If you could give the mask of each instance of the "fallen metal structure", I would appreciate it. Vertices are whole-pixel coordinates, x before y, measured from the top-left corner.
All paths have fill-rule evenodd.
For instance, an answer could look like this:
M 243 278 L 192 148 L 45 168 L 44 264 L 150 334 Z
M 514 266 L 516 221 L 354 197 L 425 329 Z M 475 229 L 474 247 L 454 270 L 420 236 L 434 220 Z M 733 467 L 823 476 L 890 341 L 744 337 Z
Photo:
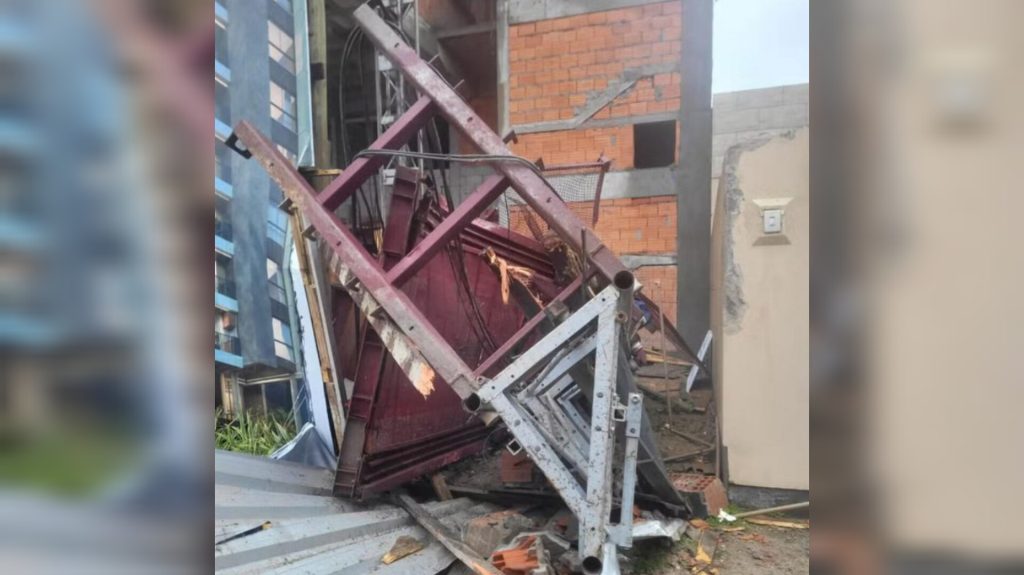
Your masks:
M 479 448 L 488 426 L 501 419 L 515 438 L 508 449 L 526 451 L 580 522 L 579 553 L 586 573 L 613 572 L 617 567 L 615 548 L 631 546 L 634 491 L 681 515 L 687 513 L 687 502 L 674 488 L 663 463 L 628 364 L 636 331 L 644 321 L 644 310 L 659 313 L 653 303 L 644 298 L 627 267 L 564 202 L 532 163 L 517 157 L 440 76 L 366 5 L 353 14 L 364 33 L 423 96 L 325 189 L 317 193 L 267 138 L 243 121 L 228 143 L 242 154 L 257 159 L 279 185 L 329 253 L 328 269 L 350 300 L 347 304 L 374 332 L 360 344 L 359 369 L 334 491 L 351 497 L 391 488 Z M 424 176 L 412 170 L 400 170 L 394 187 L 392 209 L 380 252 L 373 256 L 334 211 L 438 113 L 484 154 L 473 159 L 487 162 L 496 172 L 456 207 L 423 205 Z M 499 271 L 500 289 L 483 289 L 480 304 L 494 335 L 494 349 L 483 357 L 480 343 L 460 342 L 459 328 L 436 311 L 436 293 L 428 287 L 441 272 L 434 259 L 454 241 L 467 253 L 465 268 L 476 277 L 485 277 L 487 264 Z M 534 260 L 533 272 L 550 265 L 551 253 L 521 249 L 529 242 L 508 240 L 513 232 L 478 218 L 510 187 L 545 224 L 564 253 L 575 254 L 578 265 L 561 286 L 549 274 L 530 287 L 512 276 L 515 258 Z M 435 415 L 445 422 L 443 432 L 425 438 L 414 430 L 373 430 L 371 410 L 406 410 L 413 421 Z M 408 381 L 397 400 L 380 401 L 383 370 L 400 371 Z M 669 324 L 666 335 L 696 366 L 705 367 Z M 418 212 L 431 224 L 413 227 L 409 215 Z M 507 291 L 514 296 L 519 309 L 507 303 Z
M 347 414 L 347 426 L 340 453 L 335 493 L 358 500 L 399 486 L 481 449 L 490 431 L 478 418 L 468 418 L 458 395 L 446 385 L 437 386 L 426 396 L 416 389 L 373 330 L 361 330 L 355 333 L 341 333 L 336 341 L 343 356 L 353 358 L 351 369 L 354 386 Z M 504 343 L 525 320 L 519 308 L 502 302 L 500 280 L 482 258 L 466 255 L 464 262 L 466 275 L 474 293 L 464 294 L 453 288 L 453 273 L 448 256 L 433 258 L 402 284 L 403 291 L 449 344 L 467 361 L 477 361 L 488 349 L 467 325 L 459 301 L 472 296 L 492 339 Z M 418 171 L 398 167 L 388 217 L 383 236 L 381 266 L 386 273 L 407 256 L 413 244 L 421 243 L 439 223 L 438 209 L 419 195 Z M 501 234 L 485 222 L 471 223 L 458 234 L 465 251 L 476 254 L 487 248 L 494 250 L 503 260 L 530 269 L 538 283 L 553 285 L 552 268 L 540 244 L 517 234 Z M 336 297 L 336 324 L 353 325 L 346 317 L 355 312 L 351 297 L 342 290 Z

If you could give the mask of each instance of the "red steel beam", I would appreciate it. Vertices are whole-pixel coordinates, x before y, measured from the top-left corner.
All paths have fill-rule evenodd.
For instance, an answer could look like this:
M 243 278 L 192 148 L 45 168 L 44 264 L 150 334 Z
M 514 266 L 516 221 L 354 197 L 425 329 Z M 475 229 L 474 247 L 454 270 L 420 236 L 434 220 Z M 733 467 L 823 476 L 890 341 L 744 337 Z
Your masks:
M 346 200 L 390 158 L 379 154 L 357 158 L 318 195 L 317 201 L 332 212 Z M 369 146 L 370 149 L 397 149 L 406 144 L 436 113 L 436 109 L 430 97 L 423 96 L 412 105 L 394 124 Z
M 511 351 L 514 347 L 520 343 L 544 320 L 548 317 L 546 309 L 537 313 L 531 318 L 501 346 L 496 350 L 483 362 L 477 368 L 474 374 L 477 378 L 483 377 Z M 562 302 L 578 290 L 583 283 L 584 279 L 582 275 L 576 278 L 560 292 L 552 302 Z
M 402 40 L 367 4 L 354 11 L 354 17 L 366 35 L 375 45 L 405 76 L 420 92 L 434 100 L 440 113 L 485 155 L 514 156 L 502 140 L 443 79 Z M 582 249 L 581 236 L 585 235 L 590 260 L 608 281 L 617 273 L 628 269 L 621 261 L 561 199 L 545 180 L 532 169 L 518 162 L 497 160 L 491 165 L 507 177 L 510 184 L 523 198 L 559 235 L 564 243 L 578 251 Z
M 353 17 L 379 51 L 387 57 L 422 94 L 435 102 L 438 111 L 485 155 L 500 156 L 514 156 L 501 137 L 492 130 L 455 91 L 450 85 L 385 23 L 368 4 L 364 4 L 353 12 Z M 493 168 L 507 177 L 511 186 L 533 208 L 570 248 L 582 253 L 586 247 L 586 259 L 609 281 L 620 271 L 630 271 L 623 263 L 569 207 L 546 181 L 531 168 L 513 160 L 496 160 L 490 163 Z M 705 365 L 675 329 L 667 329 L 665 335 L 698 366 L 709 373 Z
M 457 235 L 476 217 L 501 195 L 508 186 L 508 180 L 500 175 L 492 175 L 487 179 L 426 237 L 422 240 L 400 261 L 388 272 L 387 279 L 396 286 L 400 286 L 428 263 L 431 257 Z
M 471 370 L 407 296 L 387 280 L 385 272 L 338 217 L 318 201 L 316 192 L 277 149 L 275 145 L 244 120 L 236 126 L 235 133 L 297 208 L 302 211 L 327 245 L 352 272 L 361 284 L 357 289 L 365 289 L 372 295 L 402 333 L 416 343 L 418 350 L 439 376 L 453 388 L 462 399 L 473 393 L 476 387 Z

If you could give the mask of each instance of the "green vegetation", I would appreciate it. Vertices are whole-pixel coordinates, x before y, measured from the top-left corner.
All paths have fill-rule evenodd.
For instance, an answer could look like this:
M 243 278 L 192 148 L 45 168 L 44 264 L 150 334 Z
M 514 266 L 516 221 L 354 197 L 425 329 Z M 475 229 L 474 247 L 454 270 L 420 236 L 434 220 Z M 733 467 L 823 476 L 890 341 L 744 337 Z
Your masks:
M 631 572 L 635 575 L 656 575 L 664 573 L 670 569 L 674 558 L 686 549 L 687 537 L 682 537 L 680 541 L 673 541 L 658 539 L 653 539 L 636 542 L 630 553 L 632 560 L 632 567 Z
M 97 493 L 128 472 L 137 462 L 137 446 L 121 435 L 90 428 L 61 432 L 55 431 L 37 436 L 20 435 L 12 433 L 0 433 L 0 486 L 17 486 L 35 489 L 53 494 L 72 497 L 83 497 Z
M 292 439 L 297 433 L 293 418 L 290 413 L 272 413 L 265 416 L 244 414 L 233 420 L 224 420 L 219 409 L 216 413 L 216 447 L 220 449 L 258 455 L 268 455 Z

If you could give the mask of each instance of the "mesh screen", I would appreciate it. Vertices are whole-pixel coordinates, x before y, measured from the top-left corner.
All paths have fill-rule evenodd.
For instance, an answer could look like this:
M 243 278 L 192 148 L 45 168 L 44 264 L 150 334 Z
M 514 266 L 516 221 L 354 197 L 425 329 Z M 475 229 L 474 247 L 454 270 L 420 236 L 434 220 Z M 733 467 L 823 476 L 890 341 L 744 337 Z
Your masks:
M 542 172 L 560 197 L 585 224 L 592 225 L 594 220 L 593 203 L 601 175 L 606 168 L 605 164 L 595 164 L 591 167 L 577 168 L 570 170 L 560 169 L 556 166 Z M 501 225 L 541 241 L 548 227 L 544 219 L 525 203 L 517 193 L 510 188 L 499 200 L 497 206 Z

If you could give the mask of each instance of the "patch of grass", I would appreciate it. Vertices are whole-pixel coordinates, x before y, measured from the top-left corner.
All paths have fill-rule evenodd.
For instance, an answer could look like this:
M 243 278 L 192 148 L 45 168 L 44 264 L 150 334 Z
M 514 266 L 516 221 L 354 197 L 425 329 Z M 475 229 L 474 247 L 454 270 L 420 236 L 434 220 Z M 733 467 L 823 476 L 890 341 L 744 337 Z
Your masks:
M 75 433 L 65 432 L 48 434 L 36 437 L 22 437 L 6 434 L 0 437 L 0 485 L 15 485 L 34 488 L 61 496 L 80 497 L 91 495 L 103 489 L 127 471 L 136 463 L 137 447 L 130 439 L 117 434 L 91 429 L 78 429 Z
M 289 413 L 272 413 L 265 416 L 256 416 L 244 414 L 233 420 L 223 420 L 220 410 L 215 413 L 216 421 L 216 448 L 225 450 L 258 455 L 268 455 L 292 439 L 296 434 L 294 420 Z
M 630 554 L 633 559 L 630 572 L 635 575 L 658 575 L 664 573 L 670 568 L 672 559 L 680 554 L 685 548 L 685 542 L 687 538 L 683 537 L 681 541 L 672 541 L 670 545 L 665 540 L 655 539 L 636 542 Z
M 746 526 L 747 524 L 742 518 L 732 522 L 721 520 L 715 516 L 706 518 L 709 525 L 714 528 L 727 527 L 733 527 Z M 724 510 L 731 515 L 735 515 L 747 510 L 747 509 L 737 506 L 733 504 L 729 504 Z

